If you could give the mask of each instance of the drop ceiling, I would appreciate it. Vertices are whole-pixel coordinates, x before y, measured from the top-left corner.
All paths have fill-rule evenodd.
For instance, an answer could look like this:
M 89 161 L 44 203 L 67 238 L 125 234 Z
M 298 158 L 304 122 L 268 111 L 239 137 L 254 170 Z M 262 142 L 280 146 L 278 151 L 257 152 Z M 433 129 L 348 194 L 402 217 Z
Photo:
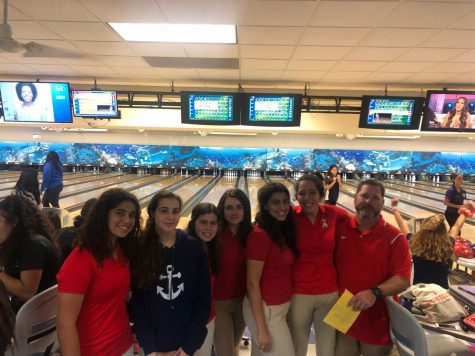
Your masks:
M 310 91 L 342 91 L 347 90 L 382 91 L 387 84 L 389 90 L 407 90 L 420 91 L 432 88 L 454 88 L 475 89 L 475 1 L 362 1 L 198 0 L 11 0 L 9 4 L 9 22 L 15 39 L 24 43 L 32 41 L 77 53 L 77 57 L 70 58 L 52 57 L 24 57 L 19 53 L 0 53 L 0 80 L 20 79 L 63 80 L 78 85 L 92 85 L 95 78 L 101 87 L 155 88 L 171 87 L 172 81 L 176 89 L 190 88 L 237 89 L 240 83 L 244 89 L 285 90 L 303 90 L 305 84 Z M 108 22 L 237 24 L 238 43 L 234 45 L 149 43 L 126 42 L 109 27 Z M 222 62 L 236 63 L 232 66 L 219 66 Z M 186 66 L 182 63 L 195 63 L 200 67 Z

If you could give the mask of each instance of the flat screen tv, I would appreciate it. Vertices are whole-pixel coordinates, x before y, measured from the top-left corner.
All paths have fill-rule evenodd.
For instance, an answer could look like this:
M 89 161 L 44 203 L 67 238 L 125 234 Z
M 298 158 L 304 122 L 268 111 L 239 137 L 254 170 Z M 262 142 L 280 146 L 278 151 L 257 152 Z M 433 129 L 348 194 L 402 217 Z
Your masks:
M 73 112 L 74 116 L 94 118 L 119 118 L 119 115 L 117 103 L 117 95 L 115 91 L 83 90 L 84 91 L 74 90 L 72 92 Z
M 475 131 L 475 92 L 465 91 L 428 91 L 425 104 L 425 108 L 421 127 L 421 131 L 427 131 L 466 132 Z
M 296 94 L 245 94 L 243 100 L 243 114 L 241 120 L 242 125 L 281 127 L 296 126 L 300 126 L 301 116 L 302 95 Z
M 359 124 L 359 128 L 378 129 L 407 130 L 418 130 L 420 125 L 423 103 L 424 98 L 410 97 L 376 96 L 363 96 Z
M 188 92 L 181 92 L 181 122 L 185 124 L 212 125 L 240 125 L 240 112 L 238 99 L 238 95 L 234 93 Z
M 71 109 L 69 87 L 69 83 L 45 82 L 0 82 L 0 98 L 2 109 L 1 115 L 5 122 L 9 122 L 72 123 Z

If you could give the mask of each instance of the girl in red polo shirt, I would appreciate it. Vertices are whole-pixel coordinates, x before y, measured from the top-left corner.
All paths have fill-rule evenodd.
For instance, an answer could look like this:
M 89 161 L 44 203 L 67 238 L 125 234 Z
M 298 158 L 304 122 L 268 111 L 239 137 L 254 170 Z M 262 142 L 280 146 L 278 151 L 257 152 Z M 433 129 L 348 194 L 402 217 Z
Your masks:
M 270 182 L 258 190 L 259 211 L 256 216 L 257 224 L 249 236 L 246 244 L 247 264 L 247 296 L 244 301 L 244 318 L 252 336 L 252 341 L 259 350 L 261 354 L 277 356 L 295 356 L 294 349 L 291 336 L 286 322 L 286 318 L 292 296 L 292 265 L 298 254 L 295 236 L 295 226 L 290 209 L 290 195 L 288 189 L 281 183 Z
M 205 202 L 197 205 L 193 208 L 187 230 L 189 235 L 200 239 L 207 254 L 210 269 L 211 283 L 211 291 L 213 291 L 216 274 L 219 268 L 218 251 L 218 245 L 216 237 L 221 220 L 219 211 L 215 205 Z M 215 319 L 216 313 L 212 302 L 210 315 L 207 326 L 208 333 L 204 342 L 200 349 L 195 352 L 193 356 L 211 356 L 215 326 Z
M 130 284 L 129 260 L 132 256 L 140 229 L 140 206 L 135 195 L 118 188 L 104 192 L 92 208 L 79 233 L 79 244 L 65 261 L 58 275 L 58 307 L 57 326 L 62 355 L 90 355 L 101 356 L 122 355 L 133 356 L 133 340 L 126 305 Z
M 308 340 L 311 327 L 313 322 L 316 338 L 316 349 L 318 356 L 334 356 L 336 334 L 335 329 L 324 323 L 323 319 L 338 298 L 337 277 L 333 259 L 336 229 L 338 225 L 345 222 L 348 218 L 346 211 L 336 206 L 320 204 L 324 196 L 324 189 L 323 182 L 317 177 L 313 175 L 304 175 L 298 179 L 295 185 L 296 197 L 300 205 L 294 209 L 294 217 L 297 228 L 297 244 L 300 254 L 293 267 L 293 273 L 294 293 L 287 319 L 297 356 L 307 356 Z
M 219 261 L 220 269 L 216 276 L 213 299 L 215 303 L 216 314 L 214 340 L 214 347 L 217 356 L 237 356 L 245 326 L 242 310 L 242 303 L 246 290 L 246 269 L 245 242 L 252 228 L 250 202 L 246 194 L 241 189 L 230 189 L 223 194 L 218 204 L 218 208 L 223 218 L 223 229 L 218 237 L 219 245 Z

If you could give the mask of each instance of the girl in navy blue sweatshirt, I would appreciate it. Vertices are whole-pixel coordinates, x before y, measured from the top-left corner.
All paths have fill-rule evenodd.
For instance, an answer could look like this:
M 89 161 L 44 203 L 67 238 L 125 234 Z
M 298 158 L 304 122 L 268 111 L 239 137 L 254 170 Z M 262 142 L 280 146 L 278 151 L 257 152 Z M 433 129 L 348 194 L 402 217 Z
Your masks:
M 210 314 L 211 297 L 210 292 L 210 278 L 207 259 L 201 242 L 176 228 L 179 221 L 182 204 L 180 197 L 169 191 L 164 190 L 157 193 L 152 199 L 147 209 L 148 217 L 141 243 L 141 252 L 132 263 L 132 271 L 134 288 L 131 306 L 132 319 L 138 340 L 146 355 L 169 352 L 174 356 L 192 355 L 202 345 L 207 333 L 206 325 Z

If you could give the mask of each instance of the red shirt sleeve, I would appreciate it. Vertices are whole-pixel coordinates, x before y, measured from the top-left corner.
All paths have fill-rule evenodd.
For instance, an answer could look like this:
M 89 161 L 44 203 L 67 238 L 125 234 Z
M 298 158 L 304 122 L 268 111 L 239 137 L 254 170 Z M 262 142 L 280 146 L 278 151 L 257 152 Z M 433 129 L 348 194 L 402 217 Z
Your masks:
M 247 239 L 246 246 L 246 255 L 247 259 L 255 260 L 260 261 L 266 261 L 268 256 L 271 245 L 271 240 L 263 230 L 256 228 L 254 228 L 250 234 Z
M 95 261 L 92 255 L 87 250 L 79 251 L 79 247 L 76 247 L 63 264 L 57 276 L 58 284 L 58 291 L 65 293 L 82 294 L 82 295 L 86 294 L 93 277 L 94 271 Z
M 391 256 L 389 268 L 390 274 L 392 276 L 399 276 L 408 280 L 410 280 L 411 270 L 411 259 L 409 245 L 407 240 L 405 236 L 401 233 L 391 242 L 394 244 L 393 249 Z

